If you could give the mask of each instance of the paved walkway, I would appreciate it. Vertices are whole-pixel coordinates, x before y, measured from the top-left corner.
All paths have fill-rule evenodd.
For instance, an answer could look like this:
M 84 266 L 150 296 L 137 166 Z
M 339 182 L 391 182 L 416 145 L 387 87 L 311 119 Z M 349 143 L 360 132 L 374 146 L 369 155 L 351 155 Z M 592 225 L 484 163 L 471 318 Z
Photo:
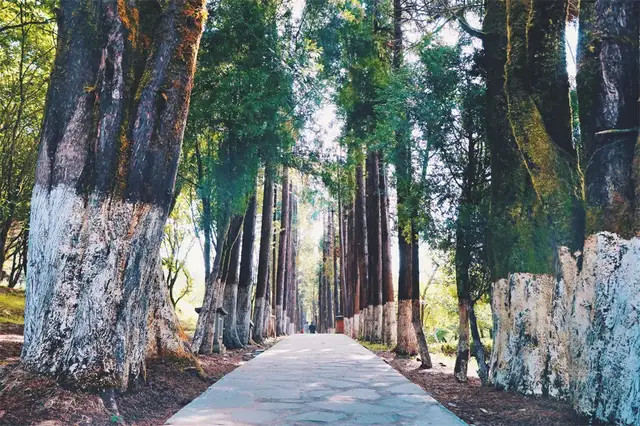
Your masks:
M 417 425 L 464 425 L 464 423 L 416 385 L 410 382 L 374 354 L 344 335 L 304 335 L 298 334 L 284 339 L 249 362 L 228 374 L 168 420 L 168 425 L 211 425 L 252 424 L 271 425 L 316 423 L 347 424 L 394 424 Z

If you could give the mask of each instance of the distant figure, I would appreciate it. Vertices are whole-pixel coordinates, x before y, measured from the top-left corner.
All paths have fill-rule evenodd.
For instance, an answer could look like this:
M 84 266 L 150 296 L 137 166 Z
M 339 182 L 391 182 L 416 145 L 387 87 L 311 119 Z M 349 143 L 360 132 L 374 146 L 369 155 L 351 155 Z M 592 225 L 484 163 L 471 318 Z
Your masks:
M 311 334 L 315 334 L 316 330 L 316 325 L 312 322 L 309 326 L 309 333 Z

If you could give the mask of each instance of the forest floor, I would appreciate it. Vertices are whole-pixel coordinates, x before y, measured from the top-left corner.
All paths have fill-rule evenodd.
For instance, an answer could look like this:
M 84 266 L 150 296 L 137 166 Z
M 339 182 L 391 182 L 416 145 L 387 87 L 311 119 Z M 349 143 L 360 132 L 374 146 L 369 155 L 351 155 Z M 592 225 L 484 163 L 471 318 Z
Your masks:
M 204 374 L 199 374 L 195 368 L 187 368 L 177 363 L 165 361 L 150 361 L 147 366 L 147 380 L 129 391 L 116 396 L 120 416 L 112 416 L 105 407 L 101 398 L 94 393 L 66 389 L 57 384 L 54 379 L 36 375 L 23 370 L 18 365 L 22 345 L 23 325 L 13 321 L 7 321 L 8 316 L 6 300 L 0 300 L 0 365 L 0 425 L 27 425 L 36 424 L 49 426 L 70 424 L 93 425 L 106 425 L 123 422 L 128 425 L 157 425 L 161 424 L 218 380 L 251 358 L 258 346 L 250 346 L 237 350 L 229 350 L 223 355 L 217 354 L 198 357 Z M 7 298 L 8 289 L 0 287 L 0 297 Z M 16 312 L 11 311 L 11 318 L 15 317 Z
M 469 379 L 467 383 L 460 383 L 453 377 L 454 358 L 441 354 L 431 354 L 434 367 L 428 370 L 419 370 L 419 362 L 414 358 L 395 357 L 395 353 L 388 350 L 377 350 L 373 347 L 374 352 L 410 380 L 420 386 L 443 405 L 470 425 L 483 426 L 489 425 L 494 426 L 538 425 L 542 426 L 591 425 L 602 424 L 580 416 L 566 403 L 552 398 L 527 396 L 511 392 L 505 392 L 489 387 L 482 387 L 481 382 L 469 364 Z

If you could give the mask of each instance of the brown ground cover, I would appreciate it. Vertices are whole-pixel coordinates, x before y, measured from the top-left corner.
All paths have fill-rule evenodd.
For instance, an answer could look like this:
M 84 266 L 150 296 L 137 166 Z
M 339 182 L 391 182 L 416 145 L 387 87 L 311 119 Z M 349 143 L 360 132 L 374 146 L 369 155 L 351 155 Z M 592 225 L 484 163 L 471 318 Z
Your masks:
M 106 425 L 120 422 L 129 425 L 160 425 L 181 408 L 203 392 L 211 385 L 249 359 L 258 346 L 251 346 L 238 350 L 230 350 L 224 355 L 218 354 L 198 357 L 204 374 L 198 372 L 193 368 L 186 368 L 182 365 L 167 361 L 149 361 L 146 382 L 116 397 L 120 417 L 113 416 L 109 413 L 99 395 L 91 393 L 67 389 L 60 386 L 51 378 L 39 376 L 23 370 L 18 364 L 22 342 L 22 326 L 0 324 L 0 425 L 28 425 L 37 424 L 45 426 L 74 424 L 89 425 Z
M 470 374 L 468 383 L 459 383 L 453 376 L 454 363 L 451 358 L 437 354 L 432 355 L 434 368 L 427 370 L 419 370 L 419 362 L 414 359 L 396 357 L 394 353 L 389 351 L 375 351 L 379 356 L 410 380 L 420 386 L 448 409 L 468 423 L 479 426 L 522 426 L 561 426 L 602 424 L 578 415 L 567 403 L 552 398 L 527 396 L 511 392 L 504 392 L 491 387 L 482 387 L 480 380 Z

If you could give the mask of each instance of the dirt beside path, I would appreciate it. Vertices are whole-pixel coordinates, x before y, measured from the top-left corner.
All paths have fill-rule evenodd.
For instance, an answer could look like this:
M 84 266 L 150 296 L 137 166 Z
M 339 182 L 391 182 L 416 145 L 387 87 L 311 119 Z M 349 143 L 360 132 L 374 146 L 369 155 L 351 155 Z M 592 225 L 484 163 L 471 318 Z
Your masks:
M 420 370 L 418 360 L 405 358 L 396 358 L 393 352 L 375 351 L 379 356 L 410 380 L 420 386 L 451 411 L 468 423 L 479 426 L 522 426 L 557 426 L 602 424 L 580 416 L 566 403 L 550 398 L 526 396 L 517 393 L 500 391 L 494 388 L 482 387 L 479 379 L 470 374 L 468 383 L 458 383 L 453 376 L 453 363 L 450 358 L 436 354 L 432 357 L 434 368 L 427 370 Z
M 110 415 L 99 396 L 93 393 L 74 391 L 60 387 L 53 379 L 32 374 L 21 369 L 18 364 L 22 342 L 22 326 L 0 324 L 0 425 L 23 425 L 42 424 L 47 426 L 73 424 L 90 425 L 105 425 L 121 423 L 129 425 L 161 425 L 177 411 L 203 392 L 212 384 L 251 358 L 251 354 L 259 346 L 248 346 L 243 349 L 229 351 L 224 355 L 198 356 L 205 375 L 198 374 L 194 368 L 184 368 L 180 365 L 169 361 L 151 360 L 147 366 L 147 381 L 116 398 L 120 413 L 119 417 Z

